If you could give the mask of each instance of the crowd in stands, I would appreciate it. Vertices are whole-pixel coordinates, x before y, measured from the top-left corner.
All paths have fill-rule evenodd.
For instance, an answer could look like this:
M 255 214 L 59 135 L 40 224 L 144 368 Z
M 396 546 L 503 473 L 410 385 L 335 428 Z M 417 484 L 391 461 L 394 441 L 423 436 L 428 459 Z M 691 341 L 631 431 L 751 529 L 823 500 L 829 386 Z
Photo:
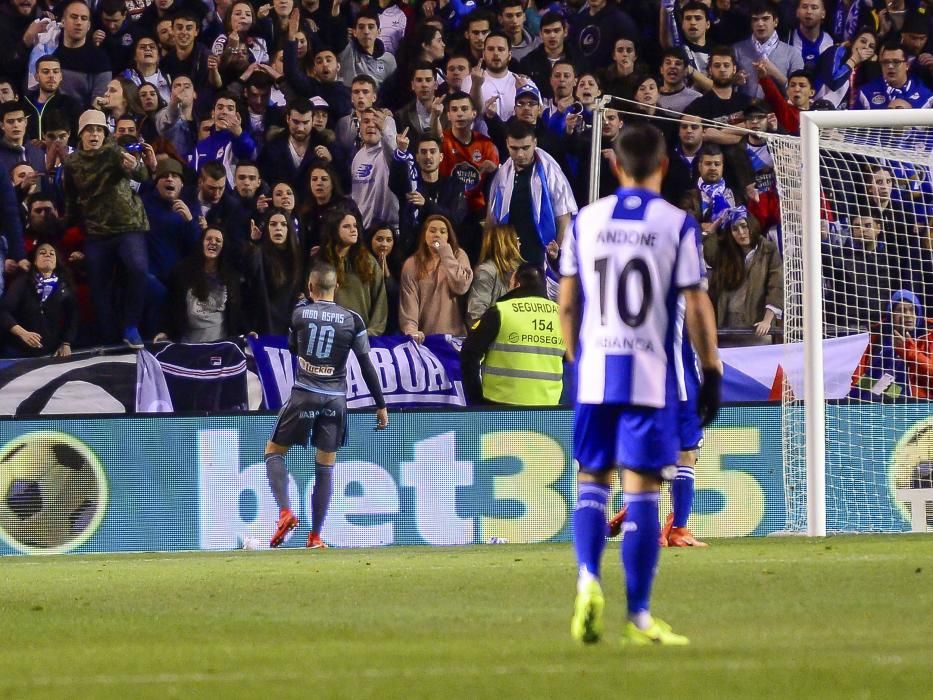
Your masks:
M 375 0 L 132 0 L 2 0 L 0 7 L 0 260 L 0 349 L 5 356 L 68 355 L 74 347 L 162 340 L 204 342 L 250 333 L 283 334 L 313 259 L 324 258 L 338 268 L 337 301 L 361 314 L 371 335 L 405 334 L 417 341 L 432 333 L 463 335 L 508 288 L 509 275 L 524 261 L 546 268 L 552 294 L 561 244 L 589 193 L 593 108 L 604 93 L 622 98 L 603 113 L 599 196 L 616 189 L 614 143 L 624 125 L 649 119 L 665 133 L 671 154 L 662 195 L 700 220 L 713 300 L 725 344 L 755 344 L 778 339 L 784 301 L 779 194 L 766 132 L 797 134 L 805 109 L 909 109 L 933 107 L 932 0 Z M 933 304 L 933 185 L 929 170 L 865 157 L 845 200 L 827 204 L 824 246 L 827 322 L 848 332 L 882 323 L 896 291 L 924 318 Z

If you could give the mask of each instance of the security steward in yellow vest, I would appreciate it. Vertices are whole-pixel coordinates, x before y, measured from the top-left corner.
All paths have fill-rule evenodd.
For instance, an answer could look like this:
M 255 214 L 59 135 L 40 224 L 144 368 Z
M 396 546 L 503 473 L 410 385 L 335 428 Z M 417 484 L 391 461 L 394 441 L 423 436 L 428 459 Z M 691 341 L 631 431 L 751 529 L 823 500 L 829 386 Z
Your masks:
M 562 390 L 563 359 L 565 348 L 559 323 L 557 304 L 547 299 L 545 278 L 541 267 L 525 262 L 512 276 L 509 292 L 499 299 L 471 328 L 461 350 L 461 365 L 465 392 L 471 404 L 487 403 L 532 406 L 551 406 L 558 405 Z

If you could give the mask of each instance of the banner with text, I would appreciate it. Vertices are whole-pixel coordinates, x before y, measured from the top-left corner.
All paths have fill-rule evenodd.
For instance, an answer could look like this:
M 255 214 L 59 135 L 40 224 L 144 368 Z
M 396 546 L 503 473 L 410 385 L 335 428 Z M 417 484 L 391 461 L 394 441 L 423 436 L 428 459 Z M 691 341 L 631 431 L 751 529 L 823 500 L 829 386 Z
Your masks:
M 248 538 L 265 546 L 275 526 L 277 510 L 266 480 L 262 449 L 276 417 L 264 414 L 249 416 L 26 420 L 0 420 L 0 554 L 212 549 L 235 549 Z M 441 410 L 395 413 L 388 431 L 374 433 L 372 413 L 350 415 L 349 445 L 339 452 L 333 500 L 322 536 L 332 546 L 353 547 L 404 544 L 456 545 L 486 542 L 495 537 L 515 543 L 569 541 L 576 478 L 571 458 L 572 413 L 560 410 L 474 412 Z M 707 434 L 697 470 L 697 495 L 690 526 L 701 537 L 761 536 L 780 530 L 785 526 L 785 485 L 782 476 L 779 406 L 726 407 Z M 864 413 L 900 410 L 903 435 L 872 435 L 874 454 L 887 454 L 886 467 L 868 475 L 860 493 L 873 500 L 872 509 L 887 514 L 884 531 L 910 530 L 909 509 L 895 495 L 894 463 L 902 480 L 905 460 L 927 461 L 908 437 L 930 423 L 930 404 L 862 407 L 860 419 L 884 418 Z M 314 467 L 311 453 L 295 449 L 288 456 L 290 498 L 302 523 L 286 544 L 300 548 L 308 532 Z M 828 481 L 848 481 L 851 475 L 835 473 L 842 453 L 860 446 L 830 446 Z M 620 507 L 620 493 L 613 491 L 612 509 Z M 670 508 L 666 494 L 661 511 Z
M 96 413 L 198 412 L 278 410 L 287 398 L 294 381 L 295 358 L 288 352 L 284 335 L 247 338 L 253 358 L 246 358 L 238 346 L 231 342 L 204 344 L 172 344 L 159 348 L 154 355 L 127 353 L 109 356 L 5 361 L 0 364 L 0 414 L 20 417 Z M 420 345 L 403 336 L 371 337 L 371 356 L 389 407 L 465 406 L 459 357 L 461 339 L 435 334 Z M 763 402 L 780 399 L 785 381 L 795 394 L 802 395 L 803 371 L 802 349 L 798 344 L 722 349 L 721 354 L 724 363 L 723 400 L 727 402 Z M 841 398 L 848 394 L 853 374 L 869 338 L 865 334 L 824 341 L 826 398 Z M 352 353 L 348 363 L 348 404 L 352 409 L 374 405 Z
M 459 358 L 460 340 L 450 336 L 432 335 L 426 337 L 423 344 L 419 344 L 404 336 L 370 337 L 370 357 L 376 370 L 387 405 L 393 407 L 465 406 Z M 287 349 L 287 339 L 283 336 L 248 337 L 262 388 L 265 408 L 277 411 L 287 399 L 293 385 L 296 360 Z M 351 353 L 348 359 L 348 407 L 355 408 L 373 406 L 374 402 L 364 382 L 356 357 Z

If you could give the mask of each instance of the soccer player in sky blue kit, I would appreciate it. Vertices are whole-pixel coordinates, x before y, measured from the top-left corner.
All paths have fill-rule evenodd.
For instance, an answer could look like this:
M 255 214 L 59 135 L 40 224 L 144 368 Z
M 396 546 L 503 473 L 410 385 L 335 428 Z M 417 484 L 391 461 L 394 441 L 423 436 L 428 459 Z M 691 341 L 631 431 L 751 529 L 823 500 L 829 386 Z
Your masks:
M 269 546 L 278 548 L 300 521 L 290 508 L 285 456 L 290 446 L 313 444 L 316 449 L 315 478 L 312 500 L 311 527 L 307 542 L 309 549 L 327 548 L 320 535 L 333 491 L 333 473 L 337 450 L 344 442 L 346 427 L 346 362 L 351 351 L 356 355 L 364 380 L 376 403 L 376 429 L 384 429 L 388 424 L 388 416 L 378 377 L 369 357 L 369 345 L 366 324 L 358 314 L 335 303 L 334 297 L 337 286 L 336 270 L 328 262 L 316 262 L 309 276 L 309 290 L 312 301 L 301 303 L 293 310 L 288 348 L 299 358 L 291 397 L 282 408 L 265 451 L 267 478 L 280 511 L 279 519 Z
M 658 192 L 667 166 L 665 141 L 657 128 L 646 124 L 624 128 L 616 151 L 622 187 L 615 194 L 581 209 L 570 236 L 565 237 L 561 259 L 560 316 L 569 356 L 576 361 L 577 389 L 574 430 L 574 454 L 578 469 L 578 499 L 573 515 L 574 542 L 578 565 L 578 584 L 571 633 L 574 639 L 591 644 L 601 639 L 604 599 L 600 583 L 600 562 L 608 528 L 606 510 L 612 471 L 619 468 L 627 511 L 622 551 L 629 617 L 622 636 L 628 644 L 687 644 L 687 639 L 650 614 L 650 593 L 660 553 L 658 505 L 661 482 L 676 475 L 678 408 L 674 342 L 679 296 L 684 298 L 686 325 L 704 373 L 696 401 L 702 427 L 714 421 L 720 401 L 721 369 L 717 351 L 714 312 L 706 292 L 699 226 L 693 217 L 662 200 Z

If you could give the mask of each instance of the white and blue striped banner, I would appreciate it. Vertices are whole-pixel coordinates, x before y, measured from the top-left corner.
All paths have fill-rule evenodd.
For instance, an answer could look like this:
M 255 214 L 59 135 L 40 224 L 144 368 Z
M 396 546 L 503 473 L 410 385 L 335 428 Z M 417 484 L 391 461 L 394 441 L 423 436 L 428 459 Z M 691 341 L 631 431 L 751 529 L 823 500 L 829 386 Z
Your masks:
M 442 335 L 431 335 L 421 345 L 404 336 L 369 337 L 371 349 L 370 357 L 376 370 L 386 402 L 391 407 L 465 406 L 466 402 L 462 387 L 459 353 L 460 339 Z M 285 336 L 261 336 L 247 339 L 255 360 L 255 366 L 262 388 L 264 408 L 277 411 L 287 398 L 294 382 L 295 360 L 287 348 Z M 363 408 L 375 405 L 364 382 L 355 356 L 351 353 L 348 360 L 347 390 L 348 408 Z

